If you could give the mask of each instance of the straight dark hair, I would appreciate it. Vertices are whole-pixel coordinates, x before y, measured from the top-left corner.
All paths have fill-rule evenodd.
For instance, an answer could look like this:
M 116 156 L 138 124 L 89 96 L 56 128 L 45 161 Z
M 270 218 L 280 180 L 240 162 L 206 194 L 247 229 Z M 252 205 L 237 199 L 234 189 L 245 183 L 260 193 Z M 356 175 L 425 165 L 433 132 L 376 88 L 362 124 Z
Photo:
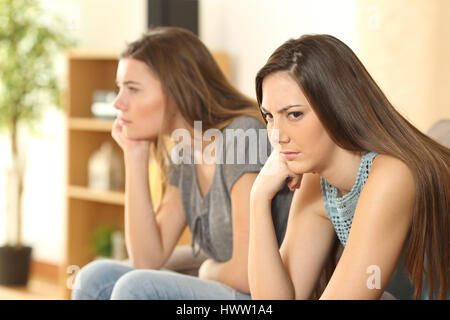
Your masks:
M 405 265 L 411 281 L 415 284 L 415 298 L 419 299 L 425 274 L 429 285 L 429 297 L 433 296 L 435 280 L 439 282 L 439 299 L 446 299 L 449 288 L 450 262 L 449 260 L 450 244 L 449 234 L 450 230 L 450 149 L 440 144 L 421 132 L 397 112 L 351 49 L 341 41 L 330 35 L 305 35 L 299 38 L 287 41 L 274 52 L 256 77 L 256 92 L 259 105 L 262 101 L 262 86 L 264 78 L 271 73 L 283 71 L 289 72 L 302 90 L 332 140 L 342 148 L 353 151 L 372 151 L 398 158 L 408 166 L 414 176 L 416 191 L 414 210 L 407 248 Z M 331 275 L 328 271 L 327 282 Z

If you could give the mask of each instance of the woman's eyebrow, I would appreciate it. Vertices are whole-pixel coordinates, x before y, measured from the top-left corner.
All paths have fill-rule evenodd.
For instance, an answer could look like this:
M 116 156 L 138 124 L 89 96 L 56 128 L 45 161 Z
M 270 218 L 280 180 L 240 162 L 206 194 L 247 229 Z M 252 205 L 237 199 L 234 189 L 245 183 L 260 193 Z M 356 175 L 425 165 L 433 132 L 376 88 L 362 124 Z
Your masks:
M 288 110 L 289 109 L 295 107 L 299 107 L 304 106 L 306 105 L 297 104 L 293 104 L 295 105 L 289 105 L 278 110 L 277 113 L 281 113 Z M 268 113 L 268 111 L 262 106 L 260 107 L 263 112 L 264 113 Z
M 132 80 L 126 80 L 128 81 L 124 81 L 123 84 L 126 85 L 132 84 L 133 85 L 141 85 L 140 83 Z M 116 81 L 116 85 L 119 85 L 119 81 Z

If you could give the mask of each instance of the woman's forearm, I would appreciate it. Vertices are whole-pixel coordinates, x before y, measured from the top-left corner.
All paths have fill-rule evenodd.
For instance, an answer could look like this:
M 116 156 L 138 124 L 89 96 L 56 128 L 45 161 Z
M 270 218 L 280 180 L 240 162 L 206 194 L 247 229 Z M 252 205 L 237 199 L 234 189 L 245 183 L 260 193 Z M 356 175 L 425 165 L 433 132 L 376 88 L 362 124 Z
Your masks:
M 283 264 L 279 251 L 278 244 L 271 216 L 271 201 L 262 201 L 258 199 L 251 199 L 250 228 L 249 253 L 249 281 L 251 293 L 253 299 L 294 299 L 295 295 L 294 288 Z
M 139 268 L 151 268 L 155 269 L 160 268 L 163 262 L 163 252 L 160 234 L 154 211 L 149 186 L 148 155 L 126 155 L 125 159 L 126 175 L 125 202 L 125 231 L 126 243 L 130 259 L 134 267 Z

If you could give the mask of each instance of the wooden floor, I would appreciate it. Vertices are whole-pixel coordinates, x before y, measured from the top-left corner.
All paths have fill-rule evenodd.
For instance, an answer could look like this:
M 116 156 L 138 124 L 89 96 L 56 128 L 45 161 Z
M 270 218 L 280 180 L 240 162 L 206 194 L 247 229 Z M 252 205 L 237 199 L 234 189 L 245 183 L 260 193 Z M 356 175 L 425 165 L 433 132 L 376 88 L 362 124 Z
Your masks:
M 50 281 L 46 279 L 42 278 L 35 278 L 30 279 L 27 285 L 28 286 L 18 287 L 0 286 L 0 300 L 60 300 L 64 299 L 61 287 L 57 285 L 54 281 Z

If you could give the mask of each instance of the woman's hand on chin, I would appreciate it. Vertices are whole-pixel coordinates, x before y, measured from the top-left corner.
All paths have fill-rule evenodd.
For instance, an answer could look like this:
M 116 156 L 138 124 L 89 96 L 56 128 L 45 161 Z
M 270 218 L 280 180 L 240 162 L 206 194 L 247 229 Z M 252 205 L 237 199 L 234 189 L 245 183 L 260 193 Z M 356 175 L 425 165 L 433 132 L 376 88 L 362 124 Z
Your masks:
M 122 126 L 117 118 L 113 124 L 112 131 L 111 133 L 113 138 L 118 144 L 122 149 L 125 154 L 129 154 L 144 155 L 148 156 L 151 139 L 143 139 L 139 140 L 135 139 L 131 139 L 127 137 L 123 129 L 123 124 Z
M 260 201 L 261 200 L 272 200 L 276 193 L 279 191 L 286 179 L 290 178 L 288 185 L 291 191 L 293 191 L 301 186 L 302 174 L 297 174 L 291 171 L 288 167 L 285 159 L 280 154 L 278 150 L 274 149 L 258 175 L 252 187 L 251 196 L 252 200 Z

